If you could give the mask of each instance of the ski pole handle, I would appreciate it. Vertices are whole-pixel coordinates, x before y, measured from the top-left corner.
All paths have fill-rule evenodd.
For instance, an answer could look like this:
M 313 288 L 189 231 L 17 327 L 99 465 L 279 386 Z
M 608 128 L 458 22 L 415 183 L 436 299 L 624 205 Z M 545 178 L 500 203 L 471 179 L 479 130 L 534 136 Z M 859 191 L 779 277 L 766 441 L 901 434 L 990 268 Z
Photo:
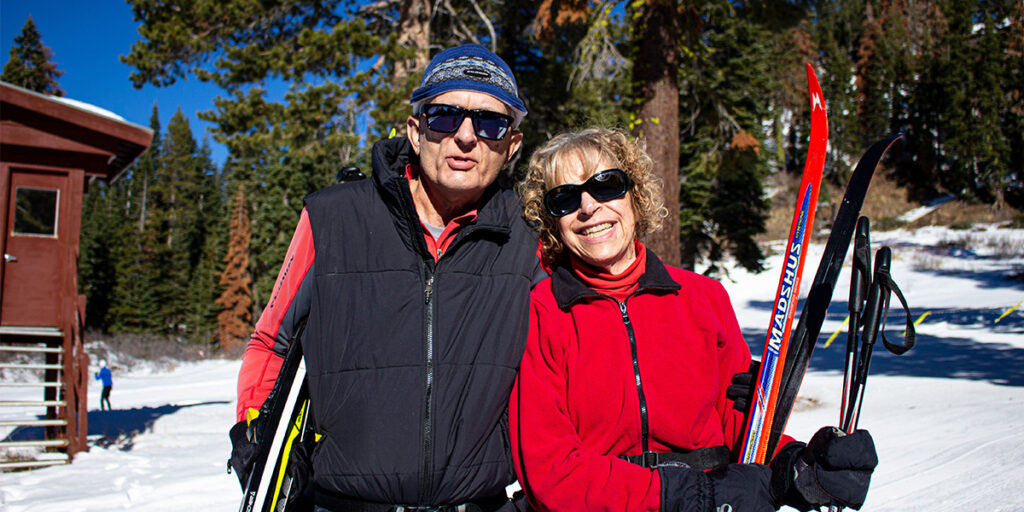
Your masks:
M 856 233 L 854 239 L 854 251 L 851 272 L 850 290 L 848 308 L 850 316 L 844 365 L 844 376 L 839 425 L 840 429 L 849 434 L 852 430 L 847 421 L 852 404 L 853 380 L 856 373 L 856 364 L 858 353 L 858 335 L 861 325 L 861 314 L 864 309 L 864 303 L 868 292 L 871 274 L 870 237 L 870 222 L 866 216 L 861 216 L 856 225 Z
M 870 224 L 868 217 L 862 215 L 857 222 L 854 243 L 854 252 L 851 270 L 851 285 L 849 303 L 849 311 L 859 313 L 863 311 L 870 281 L 871 271 L 870 238 L 869 234 Z

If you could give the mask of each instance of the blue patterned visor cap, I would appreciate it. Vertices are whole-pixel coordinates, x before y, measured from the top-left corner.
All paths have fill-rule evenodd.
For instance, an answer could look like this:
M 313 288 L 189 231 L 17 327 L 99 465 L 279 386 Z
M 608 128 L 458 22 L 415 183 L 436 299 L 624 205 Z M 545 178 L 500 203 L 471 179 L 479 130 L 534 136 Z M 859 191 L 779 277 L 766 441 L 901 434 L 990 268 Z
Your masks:
M 526 107 L 518 96 L 518 87 L 510 67 L 499 57 L 479 44 L 466 44 L 444 50 L 433 57 L 425 71 L 419 87 L 412 94 L 410 101 L 414 108 L 416 114 L 427 100 L 449 91 L 458 90 L 471 90 L 491 95 L 506 104 L 514 110 L 515 125 L 517 125 L 527 113 Z

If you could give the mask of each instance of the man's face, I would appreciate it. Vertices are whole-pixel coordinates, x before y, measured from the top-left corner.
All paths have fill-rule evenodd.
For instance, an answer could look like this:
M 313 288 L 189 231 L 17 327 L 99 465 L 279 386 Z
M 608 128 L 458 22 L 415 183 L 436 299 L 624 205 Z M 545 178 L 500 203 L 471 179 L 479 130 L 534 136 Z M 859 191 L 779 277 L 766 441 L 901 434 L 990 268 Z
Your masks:
M 407 121 L 407 135 L 420 160 L 421 178 L 432 194 L 446 201 L 462 204 L 478 200 L 486 187 L 493 183 L 502 167 L 521 145 L 522 133 L 510 129 L 502 140 L 490 140 L 477 136 L 470 116 L 465 117 L 454 133 L 446 133 L 430 130 L 423 116 L 410 116 Z M 446 92 L 431 99 L 429 103 L 450 105 L 472 110 L 485 110 L 512 115 L 512 109 L 492 96 L 480 92 L 459 90 Z

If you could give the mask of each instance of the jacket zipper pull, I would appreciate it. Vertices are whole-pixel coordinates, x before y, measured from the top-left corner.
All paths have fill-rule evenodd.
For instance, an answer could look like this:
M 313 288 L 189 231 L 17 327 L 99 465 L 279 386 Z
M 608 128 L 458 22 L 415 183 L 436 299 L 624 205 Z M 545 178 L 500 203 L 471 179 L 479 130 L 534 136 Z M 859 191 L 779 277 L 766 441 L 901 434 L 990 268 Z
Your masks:
M 430 304 L 432 292 L 432 287 L 434 278 L 432 274 L 427 280 L 425 290 L 425 304 Z

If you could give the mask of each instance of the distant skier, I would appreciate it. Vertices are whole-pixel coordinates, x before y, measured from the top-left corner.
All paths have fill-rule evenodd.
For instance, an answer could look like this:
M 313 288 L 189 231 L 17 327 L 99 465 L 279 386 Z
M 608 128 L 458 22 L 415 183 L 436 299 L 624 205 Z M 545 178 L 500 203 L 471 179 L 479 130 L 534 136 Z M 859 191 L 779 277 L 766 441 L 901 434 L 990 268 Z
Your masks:
M 112 377 L 111 370 L 109 369 L 105 360 L 100 360 L 100 370 L 94 376 L 96 380 L 102 381 L 103 388 L 102 389 L 100 401 L 101 410 L 104 410 L 104 402 L 106 405 L 106 410 L 112 410 L 109 398 L 112 386 Z

